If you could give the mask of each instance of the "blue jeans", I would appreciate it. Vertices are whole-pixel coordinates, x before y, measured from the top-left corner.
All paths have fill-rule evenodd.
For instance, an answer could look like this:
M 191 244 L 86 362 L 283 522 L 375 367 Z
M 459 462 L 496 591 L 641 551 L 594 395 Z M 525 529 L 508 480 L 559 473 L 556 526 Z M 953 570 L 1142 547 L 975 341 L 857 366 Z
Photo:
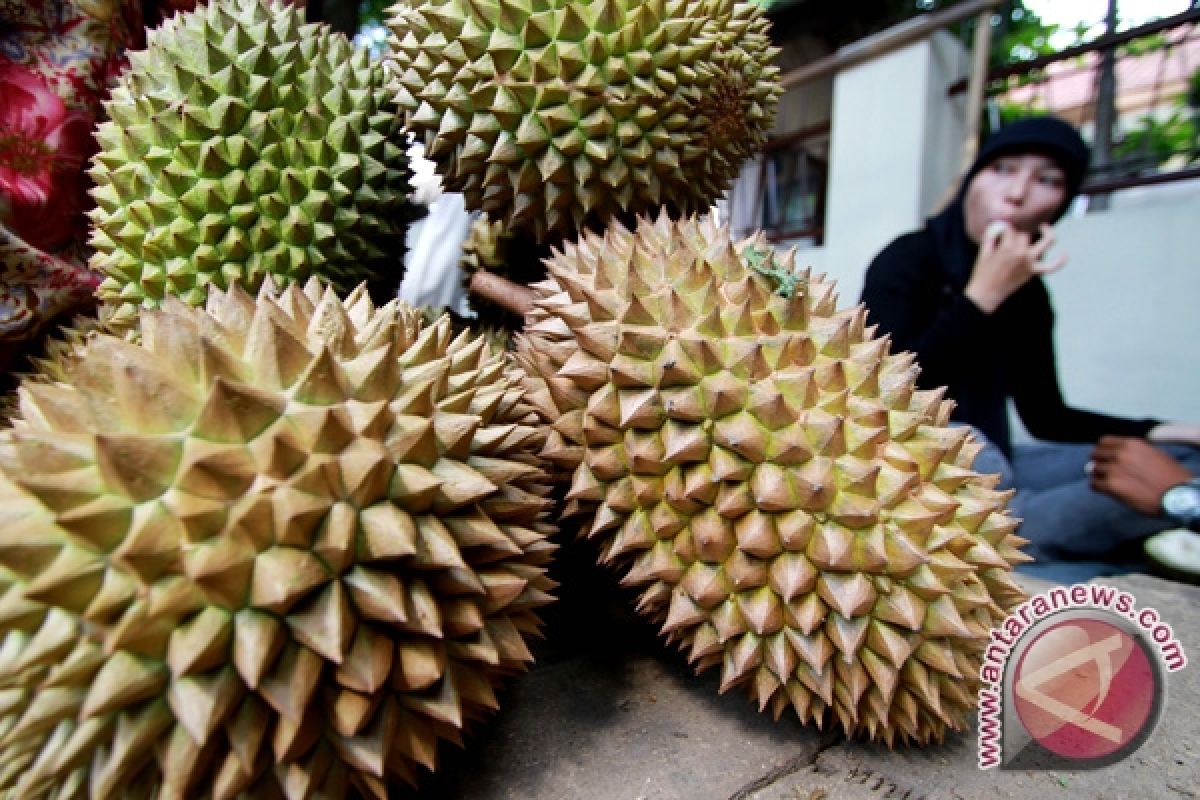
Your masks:
M 1009 504 L 1010 513 L 1023 520 L 1016 533 L 1031 542 L 1023 549 L 1037 560 L 1112 560 L 1120 558 L 1122 548 L 1153 534 L 1177 526 L 1165 517 L 1144 515 L 1110 496 L 1091 490 L 1085 468 L 1093 448 L 1091 444 L 1036 443 L 1015 446 L 1011 461 L 993 444 L 976 431 L 975 436 L 986 444 L 973 465 L 976 472 L 1001 474 L 1000 488 L 1014 488 L 1018 491 Z M 1159 445 L 1196 475 L 1200 475 L 1200 449 L 1186 445 Z

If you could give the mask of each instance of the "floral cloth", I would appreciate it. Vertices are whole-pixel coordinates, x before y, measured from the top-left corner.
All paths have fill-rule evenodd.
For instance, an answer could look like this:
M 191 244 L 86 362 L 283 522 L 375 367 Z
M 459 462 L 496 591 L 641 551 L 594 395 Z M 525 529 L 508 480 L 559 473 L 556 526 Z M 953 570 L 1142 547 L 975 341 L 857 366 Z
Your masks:
M 87 267 L 87 163 L 95 148 L 92 132 L 111 80 L 123 65 L 125 50 L 144 46 L 145 24 L 158 22 L 158 15 L 194 5 L 195 0 L 169 0 L 157 4 L 150 20 L 145 19 L 143 0 L 0 0 L 0 348 L 35 337 L 44 323 L 63 312 L 90 304 L 100 277 Z

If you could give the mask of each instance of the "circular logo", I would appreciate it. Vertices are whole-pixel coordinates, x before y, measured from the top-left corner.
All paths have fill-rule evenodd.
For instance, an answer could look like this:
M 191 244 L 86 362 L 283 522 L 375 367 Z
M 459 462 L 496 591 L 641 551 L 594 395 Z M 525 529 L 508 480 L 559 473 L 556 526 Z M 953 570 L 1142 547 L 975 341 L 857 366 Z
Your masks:
M 1102 619 L 1076 617 L 1046 625 L 1035 631 L 1012 672 L 1014 706 L 1021 723 L 1034 741 L 1051 753 L 1074 762 L 1097 761 L 1111 763 L 1128 755 L 1142 744 L 1156 725 L 1162 705 L 1163 678 L 1155 654 L 1142 639 L 1122 626 Z

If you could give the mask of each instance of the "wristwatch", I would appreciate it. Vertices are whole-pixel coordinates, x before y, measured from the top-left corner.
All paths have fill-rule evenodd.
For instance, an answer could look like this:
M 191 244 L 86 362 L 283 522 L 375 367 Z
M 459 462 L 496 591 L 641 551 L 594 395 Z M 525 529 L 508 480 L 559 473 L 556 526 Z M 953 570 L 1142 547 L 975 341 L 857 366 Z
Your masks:
M 1200 530 L 1200 479 L 1195 479 L 1171 487 L 1163 493 L 1160 503 L 1162 512 L 1175 523 L 1193 530 Z

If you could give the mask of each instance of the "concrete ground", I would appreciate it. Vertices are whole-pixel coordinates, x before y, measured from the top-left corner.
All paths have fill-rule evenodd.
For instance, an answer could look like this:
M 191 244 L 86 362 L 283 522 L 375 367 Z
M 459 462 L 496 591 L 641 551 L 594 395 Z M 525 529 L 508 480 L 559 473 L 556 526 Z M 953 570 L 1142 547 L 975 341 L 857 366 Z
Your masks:
M 457 800 L 863 800 L 935 798 L 1200 798 L 1200 589 L 1139 574 L 1102 580 L 1133 593 L 1140 608 L 1153 607 L 1168 621 L 1193 663 L 1169 677 L 1167 704 L 1152 737 L 1126 760 L 1095 771 L 979 771 L 974 728 L 939 745 L 891 750 L 801 725 L 792 715 L 775 722 L 738 692 L 718 695 L 716 674 L 693 675 L 681 654 L 667 649 L 648 627 L 624 614 L 601 583 L 568 592 L 561 610 L 549 613 L 548 639 L 536 648 L 540 662 L 501 694 L 501 711 L 468 738 L 465 752 L 445 746 L 440 771 L 423 782 L 418 797 Z M 1052 584 L 1023 577 L 1032 593 Z

